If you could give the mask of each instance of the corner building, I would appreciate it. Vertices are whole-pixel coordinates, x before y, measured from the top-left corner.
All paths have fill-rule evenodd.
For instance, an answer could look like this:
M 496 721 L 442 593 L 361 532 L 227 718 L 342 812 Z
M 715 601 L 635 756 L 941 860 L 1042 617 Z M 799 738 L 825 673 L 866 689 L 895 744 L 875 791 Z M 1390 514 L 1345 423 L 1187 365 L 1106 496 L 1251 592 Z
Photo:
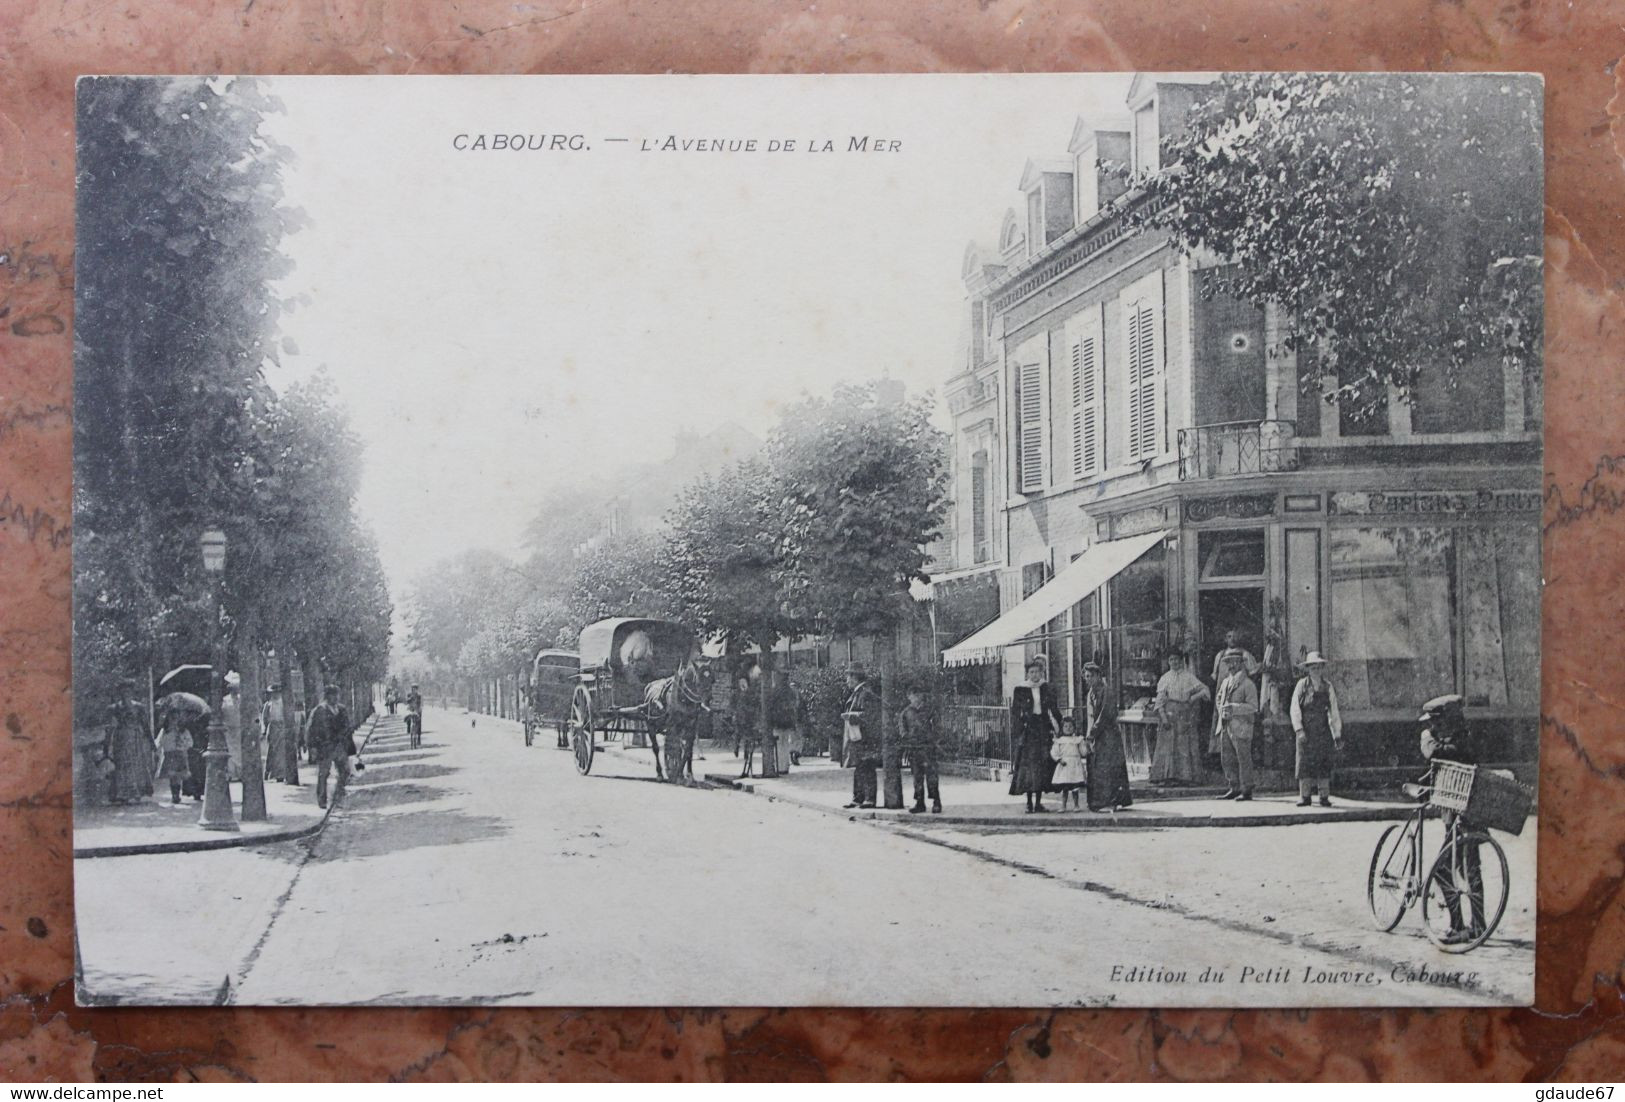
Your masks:
M 1148 705 L 1170 649 L 1184 649 L 1205 681 L 1230 629 L 1265 666 L 1262 689 L 1277 704 L 1256 741 L 1263 765 L 1291 768 L 1291 729 L 1284 712 L 1304 653 L 1322 650 L 1339 694 L 1352 765 L 1399 766 L 1418 759 L 1415 718 L 1422 701 L 1458 691 L 1493 760 L 1534 761 L 1539 698 L 1539 526 L 1541 491 L 1540 382 L 1491 362 L 1450 381 L 1424 362 L 1421 386 L 1364 417 L 1327 399 L 1337 385 L 1283 346 L 1286 317 L 1216 293 L 1222 258 L 1182 255 L 1161 233 L 1132 231 L 1123 214 L 1145 200 L 1106 165 L 1129 163 L 1134 176 L 1158 171 L 1159 142 L 1177 134 L 1212 80 L 1200 74 L 1142 74 L 1133 81 L 1122 118 L 1078 119 L 1065 157 L 1033 157 L 1020 176 L 1021 205 L 1005 214 L 996 246 L 970 245 L 962 268 L 968 297 L 963 356 L 944 391 L 952 418 L 955 500 L 943 573 L 934 579 L 939 623 L 953 607 L 987 608 L 995 591 L 999 613 L 943 652 L 948 666 L 983 670 L 984 701 L 1007 700 L 1029 654 L 1047 653 L 1064 708 L 1083 707 L 1082 663 L 1101 660 L 1117 688 L 1132 773 L 1144 778 L 1155 736 Z

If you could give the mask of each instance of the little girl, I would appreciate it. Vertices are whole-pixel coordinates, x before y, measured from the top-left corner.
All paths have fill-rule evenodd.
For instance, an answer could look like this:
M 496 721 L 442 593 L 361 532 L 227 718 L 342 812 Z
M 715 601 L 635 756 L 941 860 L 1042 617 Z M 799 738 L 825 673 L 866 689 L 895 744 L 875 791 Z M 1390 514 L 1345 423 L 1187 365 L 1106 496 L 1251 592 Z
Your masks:
M 187 732 L 179 715 L 172 711 L 165 718 L 156 743 L 160 760 L 157 777 L 168 779 L 173 804 L 179 804 L 181 800 L 182 783 L 190 774 L 187 752 L 193 747 L 192 736 Z
M 1062 721 L 1061 732 L 1054 740 L 1051 747 L 1051 757 L 1057 763 L 1050 787 L 1061 794 L 1061 810 L 1066 812 L 1069 796 L 1074 809 L 1081 810 L 1082 791 L 1086 783 L 1086 773 L 1083 737 L 1075 734 L 1072 717 L 1064 717 Z

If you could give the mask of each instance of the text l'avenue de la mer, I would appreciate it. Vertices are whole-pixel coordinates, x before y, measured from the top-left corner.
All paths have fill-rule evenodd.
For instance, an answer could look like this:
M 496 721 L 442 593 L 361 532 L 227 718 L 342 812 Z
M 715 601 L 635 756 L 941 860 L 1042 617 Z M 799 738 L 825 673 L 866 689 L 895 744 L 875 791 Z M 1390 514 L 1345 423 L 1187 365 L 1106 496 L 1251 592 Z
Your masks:
M 608 149 L 627 149 L 642 153 L 675 154 L 755 154 L 802 153 L 893 154 L 902 152 L 902 139 L 865 135 L 802 138 L 726 137 L 685 137 L 676 134 L 653 137 L 597 139 Z M 562 134 L 512 132 L 474 133 L 462 132 L 452 135 L 450 144 L 455 152 L 587 152 L 593 150 L 595 142 L 582 133 Z
M 1313 965 L 1293 966 L 1263 966 L 1176 968 L 1151 965 L 1117 965 L 1112 966 L 1109 978 L 1112 983 L 1135 984 L 1221 984 L 1366 987 L 1382 986 L 1389 982 L 1402 985 L 1423 984 L 1471 989 L 1479 986 L 1480 976 L 1477 971 L 1443 969 L 1426 965 L 1395 965 L 1387 970 L 1357 967 L 1339 968 Z

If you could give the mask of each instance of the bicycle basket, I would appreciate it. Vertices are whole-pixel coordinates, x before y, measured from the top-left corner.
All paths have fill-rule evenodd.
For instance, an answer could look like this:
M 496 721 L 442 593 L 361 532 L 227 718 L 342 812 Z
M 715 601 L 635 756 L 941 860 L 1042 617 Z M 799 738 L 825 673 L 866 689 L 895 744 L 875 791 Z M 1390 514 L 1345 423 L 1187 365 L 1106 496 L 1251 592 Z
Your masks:
M 1458 813 L 1465 824 L 1476 827 L 1497 829 L 1516 835 L 1521 833 L 1532 807 L 1533 791 L 1509 776 L 1452 762 L 1435 762 L 1434 786 L 1430 804 Z
M 1459 813 L 1464 811 L 1468 804 L 1474 781 L 1475 767 L 1442 760 L 1434 762 L 1433 789 L 1429 801 L 1432 805 Z
M 1532 790 L 1511 777 L 1487 770 L 1479 770 L 1472 783 L 1470 796 L 1461 815 L 1463 821 L 1474 826 L 1492 828 L 1516 835 L 1520 834 L 1530 813 L 1533 800 Z

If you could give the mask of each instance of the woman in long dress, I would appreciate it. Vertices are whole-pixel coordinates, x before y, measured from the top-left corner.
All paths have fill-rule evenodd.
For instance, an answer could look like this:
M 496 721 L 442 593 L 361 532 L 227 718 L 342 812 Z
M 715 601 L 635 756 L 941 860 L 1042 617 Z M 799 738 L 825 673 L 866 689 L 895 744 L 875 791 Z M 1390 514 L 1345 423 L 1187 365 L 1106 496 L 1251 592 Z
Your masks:
M 1200 702 L 1211 698 L 1210 689 L 1189 670 L 1184 653 L 1176 651 L 1168 655 L 1169 670 L 1159 680 L 1156 695 L 1156 710 L 1159 721 L 1156 747 L 1150 769 L 1150 779 L 1153 784 L 1176 786 L 1192 784 L 1199 780 L 1200 736 Z
M 152 737 L 149 733 L 143 708 L 139 702 L 130 698 L 129 690 L 134 688 L 134 680 L 125 680 L 120 687 L 126 690 L 110 708 L 110 725 L 107 753 L 113 767 L 108 796 L 111 803 L 140 802 L 153 795 L 156 754 Z
M 1117 722 L 1115 695 L 1105 681 L 1101 667 L 1092 661 L 1083 668 L 1089 688 L 1086 706 L 1088 725 L 1087 736 L 1092 746 L 1092 754 L 1088 765 L 1087 802 L 1092 811 L 1112 811 L 1129 807 L 1132 803 L 1125 753 Z
M 1050 810 L 1043 805 L 1042 796 L 1049 786 L 1054 764 L 1050 754 L 1051 741 L 1061 730 L 1061 717 L 1054 688 L 1047 682 L 1047 660 L 1038 655 L 1029 660 L 1026 669 L 1027 681 L 1013 690 L 1011 704 L 1011 740 L 1013 756 L 1010 795 L 1023 794 L 1026 798 L 1026 812 L 1044 813 Z

